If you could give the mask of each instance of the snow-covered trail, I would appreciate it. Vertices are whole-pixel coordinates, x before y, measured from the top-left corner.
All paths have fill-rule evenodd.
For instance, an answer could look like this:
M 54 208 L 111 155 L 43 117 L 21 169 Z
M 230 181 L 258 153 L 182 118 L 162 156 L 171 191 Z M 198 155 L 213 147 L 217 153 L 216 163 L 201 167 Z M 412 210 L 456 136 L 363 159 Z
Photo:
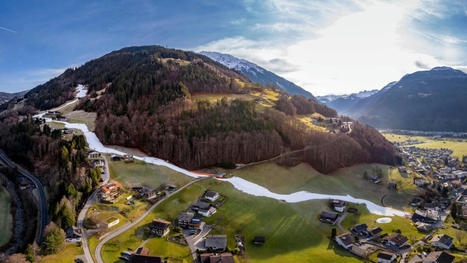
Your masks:
M 363 199 L 355 198 L 349 195 L 336 195 L 312 193 L 305 191 L 301 191 L 290 194 L 280 194 L 274 193 L 264 187 L 239 177 L 234 177 L 226 179 L 219 179 L 219 180 L 231 183 L 236 189 L 254 196 L 266 197 L 285 201 L 290 203 L 294 203 L 312 200 L 337 199 L 352 203 L 365 204 L 370 213 L 385 216 L 406 216 L 410 214 L 396 209 L 380 206 L 370 201 Z
M 239 177 L 234 177 L 226 179 L 218 179 L 218 180 L 231 183 L 236 189 L 251 195 L 272 198 L 278 200 L 294 203 L 312 200 L 337 199 L 352 203 L 365 204 L 371 214 L 386 216 L 406 216 L 410 214 L 396 209 L 380 206 L 368 200 L 355 198 L 349 195 L 340 195 L 320 194 L 303 191 L 297 192 L 290 194 L 280 194 L 274 193 L 264 187 Z M 84 124 L 80 123 L 70 123 L 62 121 L 54 121 L 49 118 L 45 118 L 46 122 L 55 122 L 64 124 L 66 128 L 75 129 L 82 131 L 88 143 L 90 149 L 103 153 L 121 155 L 125 155 L 126 153 L 103 145 L 94 132 L 89 131 L 88 127 Z M 152 157 L 134 156 L 135 159 L 156 165 L 164 166 L 191 177 L 197 178 L 204 176 L 199 174 L 191 172 L 187 170 L 167 162 L 158 158 Z M 87 92 L 81 84 L 77 88 L 78 93 L 76 99 L 52 110 L 56 110 L 75 102 L 80 98 L 85 97 Z M 35 117 L 44 118 L 44 113 L 33 116 Z

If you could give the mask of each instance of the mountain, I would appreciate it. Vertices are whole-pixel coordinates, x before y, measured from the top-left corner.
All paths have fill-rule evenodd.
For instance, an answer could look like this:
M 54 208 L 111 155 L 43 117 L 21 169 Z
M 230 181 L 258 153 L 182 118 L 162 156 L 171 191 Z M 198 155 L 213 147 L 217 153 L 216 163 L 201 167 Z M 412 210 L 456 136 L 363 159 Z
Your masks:
M 335 109 L 341 114 L 348 114 L 349 110 L 353 109 L 355 107 L 360 103 L 362 99 L 369 97 L 377 93 L 379 90 L 372 90 L 366 91 L 366 90 L 358 93 L 354 93 L 346 95 L 328 95 L 316 97 L 318 101 Z
M 0 92 L 0 104 L 2 104 L 10 100 L 15 97 L 22 97 L 29 91 L 28 90 L 24 91 L 15 93 L 12 93 Z
M 336 123 L 329 118 L 337 116 L 336 111 L 315 101 L 298 95 L 291 95 L 275 87 L 252 83 L 249 78 L 203 55 L 181 50 L 169 49 L 158 46 L 126 47 L 90 61 L 80 67 L 66 70 L 63 74 L 33 89 L 25 95 L 24 107 L 47 110 L 74 98 L 75 87 L 80 83 L 88 88 L 88 94 L 76 108 L 91 112 L 96 112 L 95 133 L 103 143 L 138 148 L 148 154 L 167 160 L 184 168 L 195 169 L 218 165 L 231 167 L 235 163 L 247 163 L 269 159 L 289 151 L 299 151 L 290 161 L 307 162 L 319 171 L 327 173 L 337 169 L 359 163 L 372 162 L 392 164 L 396 161 L 393 146 L 376 130 L 366 125 L 354 121 L 351 132 L 340 132 L 340 121 Z M 347 118 L 341 121 L 353 121 Z M 283 157 L 284 163 L 289 158 Z
M 399 81 L 392 82 L 376 93 L 368 97 L 360 99 L 349 107 L 348 104 L 335 100 L 326 104 L 341 110 L 347 114 L 377 128 L 385 128 L 430 131 L 467 131 L 467 118 L 464 116 L 467 111 L 467 76 L 464 72 L 447 67 L 436 67 L 430 70 L 417 72 L 403 76 Z
M 271 83 L 278 86 L 283 90 L 290 94 L 297 95 L 301 95 L 308 98 L 314 98 L 312 94 L 304 89 L 289 81 L 253 63 L 243 59 L 240 59 L 228 54 L 224 54 L 216 52 L 212 52 L 202 51 L 200 53 L 218 62 L 231 69 L 233 69 L 244 74 L 250 78 L 253 82 L 260 83 L 264 85 L 267 85 Z

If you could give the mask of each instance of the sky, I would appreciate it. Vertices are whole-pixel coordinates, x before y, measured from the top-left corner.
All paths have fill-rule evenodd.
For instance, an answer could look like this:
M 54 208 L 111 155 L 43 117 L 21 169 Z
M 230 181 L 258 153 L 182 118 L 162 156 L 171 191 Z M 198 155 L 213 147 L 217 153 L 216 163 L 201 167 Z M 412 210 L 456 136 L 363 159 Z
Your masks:
M 316 95 L 345 94 L 366 90 L 379 89 L 391 81 L 398 80 L 405 74 L 438 66 L 449 66 L 467 71 L 467 0 L 318 0 L 211 0 L 189 1 L 109 0 L 91 1 L 57 0 L 41 1 L 5 0 L 0 2 L 0 91 L 14 92 L 32 88 L 60 74 L 67 68 L 81 65 L 90 60 L 126 46 L 143 45 L 158 45 L 196 51 L 215 51 L 230 54 L 253 62 L 293 82 Z

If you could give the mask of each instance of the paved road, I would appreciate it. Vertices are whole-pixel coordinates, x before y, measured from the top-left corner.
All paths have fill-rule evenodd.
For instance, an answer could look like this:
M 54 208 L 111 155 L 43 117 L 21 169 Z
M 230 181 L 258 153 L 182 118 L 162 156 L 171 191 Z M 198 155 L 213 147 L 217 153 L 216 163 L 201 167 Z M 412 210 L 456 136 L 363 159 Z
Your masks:
M 344 229 L 341 225 L 341 222 L 344 220 L 348 213 L 346 210 L 338 219 L 336 223 L 336 224 L 342 232 L 346 232 L 345 227 Z
M 201 232 L 196 235 L 189 235 L 184 232 L 183 231 L 183 235 L 190 249 L 192 257 L 193 257 L 193 262 L 197 262 L 197 253 L 196 255 L 197 247 L 197 243 L 199 243 L 212 229 L 212 227 L 206 224 L 203 228 Z
M 97 202 L 97 193 L 99 189 L 96 189 L 91 195 L 84 206 L 81 210 L 78 216 L 77 221 L 77 227 L 81 230 L 82 236 L 82 246 L 85 256 L 87 262 L 89 263 L 94 262 L 88 245 L 88 237 L 86 232 L 84 228 L 84 221 L 89 208 Z M 100 174 L 102 179 L 104 184 L 108 183 L 110 177 L 108 163 L 108 159 L 105 155 L 104 157 L 105 165 L 105 169 L 104 174 Z
M 139 223 L 147 216 L 151 213 L 152 209 L 153 210 L 164 201 L 170 197 L 181 191 L 187 187 L 202 180 L 204 180 L 211 177 L 201 177 L 203 178 L 198 178 L 190 182 L 177 190 L 166 196 L 162 199 L 157 202 L 152 206 L 140 217 L 136 220 L 132 222 L 128 223 L 121 227 L 112 231 L 104 238 L 102 240 L 97 246 L 95 250 L 95 257 L 97 262 L 100 263 L 104 263 L 101 254 L 102 249 L 106 242 L 107 242 L 117 236 L 125 232 Z
M 38 191 L 39 195 L 39 203 L 38 205 L 40 214 L 39 215 L 39 221 L 38 228 L 36 234 L 36 242 L 41 245 L 43 238 L 43 232 L 45 228 L 49 223 L 48 214 L 48 208 L 47 201 L 44 189 L 40 180 L 26 170 L 21 167 L 9 159 L 4 152 L 0 149 L 0 159 L 7 165 L 12 168 L 17 168 L 18 172 L 23 176 L 27 178 L 32 181 Z

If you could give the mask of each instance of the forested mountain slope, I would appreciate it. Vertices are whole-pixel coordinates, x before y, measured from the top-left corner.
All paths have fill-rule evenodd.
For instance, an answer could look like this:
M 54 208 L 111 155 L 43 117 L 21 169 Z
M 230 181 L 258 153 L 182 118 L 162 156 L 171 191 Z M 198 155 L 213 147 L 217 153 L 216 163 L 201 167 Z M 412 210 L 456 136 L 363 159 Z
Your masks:
M 268 159 L 291 150 L 305 149 L 295 159 L 308 162 L 321 172 L 329 172 L 339 168 L 365 162 L 380 162 L 390 164 L 394 162 L 394 151 L 391 144 L 373 128 L 354 121 L 351 133 L 339 132 L 339 126 L 345 119 L 334 121 L 330 118 L 338 116 L 335 111 L 311 99 L 296 95 L 292 96 L 278 89 L 253 83 L 246 77 L 204 56 L 191 52 L 169 49 L 157 46 L 123 48 L 91 61 L 76 69 L 70 69 L 58 77 L 30 91 L 25 104 L 42 110 L 58 105 L 71 98 L 75 86 L 80 83 L 89 87 L 88 96 L 77 108 L 97 112 L 96 134 L 105 143 L 139 148 L 149 154 L 172 162 L 186 168 L 193 169 L 228 163 L 246 163 Z

